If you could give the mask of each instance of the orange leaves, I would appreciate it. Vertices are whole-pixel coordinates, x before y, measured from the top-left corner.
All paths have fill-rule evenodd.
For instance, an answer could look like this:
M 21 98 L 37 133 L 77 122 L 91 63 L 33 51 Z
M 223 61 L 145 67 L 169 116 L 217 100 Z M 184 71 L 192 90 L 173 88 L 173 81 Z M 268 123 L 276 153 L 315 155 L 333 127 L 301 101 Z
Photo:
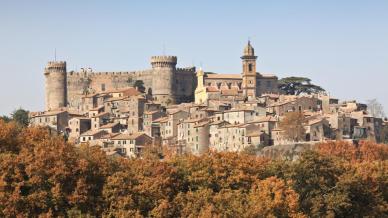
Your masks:
M 58 217 L 80 217 L 84 216 L 99 217 L 259 217 L 302 217 L 306 216 L 317 217 L 332 216 L 336 215 L 340 217 L 365 216 L 380 217 L 387 212 L 387 146 L 363 141 L 357 146 L 344 142 L 333 142 L 321 144 L 317 147 L 317 152 L 304 152 L 297 161 L 273 161 L 250 155 L 234 153 L 210 153 L 200 156 L 180 156 L 162 160 L 157 159 L 159 152 L 152 151 L 141 159 L 108 158 L 100 148 L 86 145 L 78 147 L 65 143 L 63 138 L 50 136 L 45 130 L 37 128 L 18 129 L 14 124 L 0 121 L 0 217 Z
M 304 125 L 305 119 L 303 113 L 299 112 L 289 112 L 285 114 L 284 118 L 280 121 L 279 126 L 284 132 L 286 138 L 297 142 L 299 141 L 303 141 L 305 138 L 305 132 Z
M 248 217 L 256 217 L 260 216 L 265 217 L 280 217 L 286 215 L 290 217 L 303 217 L 302 213 L 299 213 L 299 203 L 298 201 L 299 197 L 297 193 L 285 184 L 285 182 L 275 177 L 270 177 L 266 179 L 256 182 L 249 196 L 248 204 L 250 205 L 250 209 L 246 212 L 250 213 Z
M 367 162 L 376 161 L 387 160 L 388 156 L 388 146 L 385 144 L 378 144 L 374 142 L 370 141 L 362 141 L 357 145 L 352 144 L 348 142 L 342 141 L 334 141 L 332 142 L 320 143 L 317 147 L 320 154 L 328 156 L 341 158 L 343 160 L 354 162 L 361 162 L 365 161 Z
M 1 153 L 8 152 L 16 152 L 20 149 L 18 143 L 18 139 L 17 137 L 20 131 L 20 130 L 16 123 L 12 122 L 7 123 L 1 119 L 0 120 L 0 151 Z

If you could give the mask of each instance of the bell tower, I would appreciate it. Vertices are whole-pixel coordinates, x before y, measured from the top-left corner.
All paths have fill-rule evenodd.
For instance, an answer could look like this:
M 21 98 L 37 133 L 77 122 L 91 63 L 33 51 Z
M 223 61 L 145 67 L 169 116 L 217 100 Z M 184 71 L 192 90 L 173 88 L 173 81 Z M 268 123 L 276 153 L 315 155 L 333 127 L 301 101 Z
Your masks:
M 242 88 L 244 96 L 250 98 L 255 98 L 256 96 L 256 64 L 257 56 L 254 55 L 254 49 L 251 45 L 250 41 L 248 41 L 248 43 L 244 49 L 243 55 L 242 58 L 241 56 L 243 69 L 242 74 L 242 80 L 243 78 L 242 84 Z

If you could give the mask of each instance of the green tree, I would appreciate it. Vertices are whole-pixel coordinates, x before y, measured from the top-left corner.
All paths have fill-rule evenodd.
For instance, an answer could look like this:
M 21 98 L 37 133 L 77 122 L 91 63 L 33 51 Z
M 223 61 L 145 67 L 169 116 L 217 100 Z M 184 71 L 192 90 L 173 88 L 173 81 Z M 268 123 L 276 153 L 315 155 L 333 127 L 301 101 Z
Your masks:
M 279 79 L 278 85 L 279 89 L 285 93 L 285 94 L 292 95 L 299 95 L 303 93 L 310 94 L 324 92 L 325 90 L 321 87 L 317 85 L 315 85 L 311 83 L 311 79 L 304 77 L 287 77 L 280 80 Z
M 3 120 L 5 122 L 10 122 L 12 119 L 9 117 L 5 115 L 1 116 L 0 115 L 0 120 Z
M 328 207 L 325 197 L 328 195 L 335 186 L 338 181 L 338 177 L 342 174 L 342 169 L 336 166 L 332 159 L 322 156 L 315 152 L 309 151 L 307 152 L 303 153 L 299 161 L 293 164 L 287 177 L 293 181 L 293 189 L 299 194 L 300 200 L 300 206 L 303 212 L 311 217 L 325 217 Z
M 28 126 L 29 122 L 29 111 L 25 110 L 21 108 L 20 108 L 16 110 L 11 114 L 12 121 L 13 120 L 20 125 L 24 127 Z
M 144 93 L 145 91 L 144 82 L 141 80 L 137 80 L 133 83 L 133 87 L 137 88 L 139 91 Z

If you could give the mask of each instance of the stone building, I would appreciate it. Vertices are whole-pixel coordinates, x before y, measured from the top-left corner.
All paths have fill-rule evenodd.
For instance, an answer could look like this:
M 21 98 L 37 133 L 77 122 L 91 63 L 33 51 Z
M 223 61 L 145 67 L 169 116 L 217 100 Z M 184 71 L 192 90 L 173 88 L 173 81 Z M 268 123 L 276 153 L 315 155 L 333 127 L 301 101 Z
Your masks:
M 46 111 L 66 107 L 74 109 L 81 110 L 85 103 L 84 95 L 90 96 L 91 101 L 96 100 L 93 95 L 94 93 L 123 88 L 133 86 L 136 81 L 142 81 L 146 92 L 152 95 L 155 101 L 165 105 L 194 100 L 194 90 L 196 86 L 195 67 L 183 68 L 176 68 L 177 56 L 153 56 L 151 59 L 151 69 L 139 71 L 111 72 L 93 72 L 91 68 L 85 69 L 81 68 L 80 72 L 72 71 L 68 72 L 66 67 L 66 62 L 60 61 L 52 61 L 47 64 L 44 73 L 46 79 L 45 84 L 45 93 Z M 96 106 L 89 105 L 90 109 Z
M 208 100 L 223 99 L 235 100 L 240 98 L 247 99 L 254 99 L 265 93 L 278 93 L 278 79 L 275 75 L 256 72 L 256 64 L 257 56 L 255 56 L 254 49 L 249 41 L 247 45 L 244 49 L 243 56 L 241 57 L 242 61 L 242 74 L 220 74 L 205 72 L 201 69 L 196 73 L 198 84 L 195 93 L 195 102 L 198 104 L 207 103 Z
M 49 127 L 50 129 L 55 131 L 59 133 L 64 133 L 68 125 L 68 121 L 71 117 L 67 111 L 57 110 L 59 111 L 50 111 L 44 112 L 30 113 L 29 117 L 30 121 L 30 125 L 33 126 Z

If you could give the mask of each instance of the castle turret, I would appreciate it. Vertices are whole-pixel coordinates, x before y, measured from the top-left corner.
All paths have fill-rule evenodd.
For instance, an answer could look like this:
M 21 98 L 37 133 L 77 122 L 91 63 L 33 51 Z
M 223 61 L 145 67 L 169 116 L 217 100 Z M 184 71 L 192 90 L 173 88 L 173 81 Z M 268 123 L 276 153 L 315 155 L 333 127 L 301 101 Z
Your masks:
M 168 105 L 174 103 L 175 103 L 175 85 L 174 81 L 176 69 L 177 60 L 177 56 L 154 56 L 150 58 L 153 71 L 152 86 L 152 93 L 154 100 L 164 105 Z
M 50 110 L 54 110 L 66 106 L 67 102 L 67 93 L 66 86 L 67 82 L 66 71 L 66 62 L 62 61 L 52 61 L 47 64 L 44 72 L 45 78 L 45 102 L 46 106 L 45 107 L 46 111 Z

